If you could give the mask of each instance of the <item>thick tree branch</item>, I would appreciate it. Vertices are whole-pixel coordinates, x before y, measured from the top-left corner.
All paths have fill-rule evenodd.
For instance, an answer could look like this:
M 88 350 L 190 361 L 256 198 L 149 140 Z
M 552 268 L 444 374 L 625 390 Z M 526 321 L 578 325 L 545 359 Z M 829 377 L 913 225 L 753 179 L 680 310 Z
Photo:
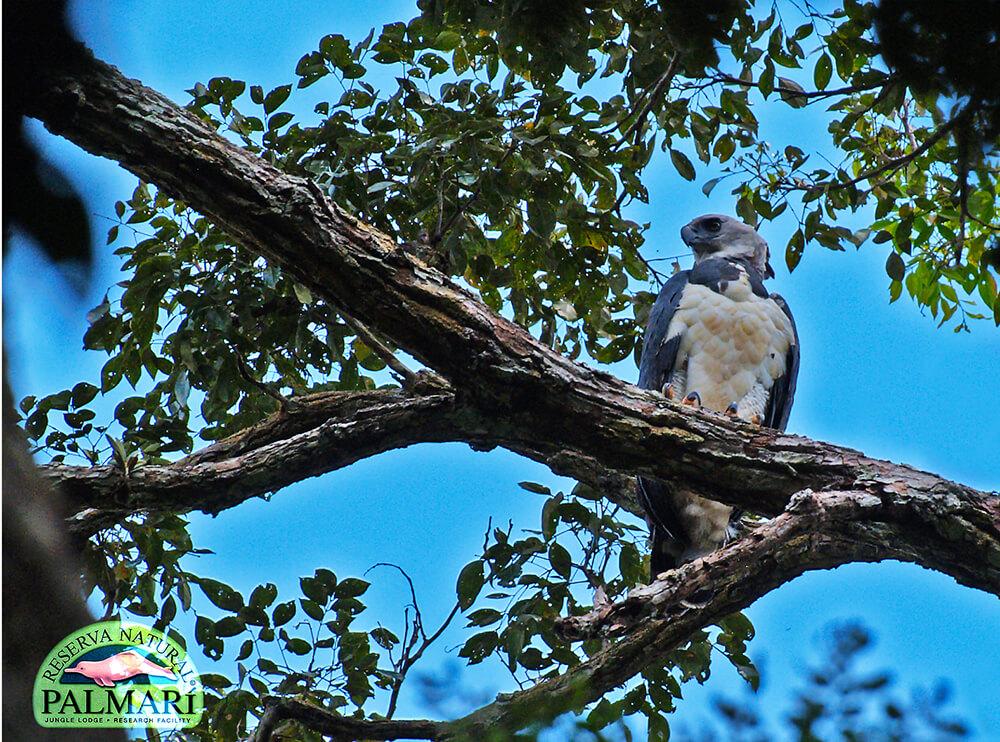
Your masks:
M 958 484 L 845 449 L 674 407 L 658 396 L 562 357 L 492 311 L 440 273 L 410 256 L 390 238 L 337 209 L 303 179 L 288 175 L 213 133 L 198 118 L 87 55 L 67 55 L 65 70 L 35 81 L 31 112 L 53 130 L 94 153 L 116 159 L 134 173 L 212 218 L 240 243 L 268 259 L 335 306 L 349 307 L 353 316 L 449 379 L 455 391 L 396 399 L 375 411 L 328 417 L 278 438 L 265 425 L 175 465 L 176 489 L 160 487 L 160 494 L 212 489 L 188 506 L 218 510 L 241 498 L 236 489 L 258 487 L 258 493 L 395 446 L 457 434 L 476 445 L 501 445 L 535 458 L 564 473 L 599 470 L 626 471 L 679 480 L 692 492 L 775 515 L 797 494 L 787 511 L 743 540 L 675 572 L 596 617 L 567 619 L 562 626 L 568 636 L 627 635 L 562 675 L 506 697 L 456 722 L 387 722 L 346 719 L 287 699 L 272 705 L 265 731 L 282 718 L 295 718 L 326 734 L 384 739 L 408 736 L 434 739 L 464 734 L 480 739 L 488 729 L 515 729 L 586 705 L 662 658 L 698 630 L 805 571 L 858 560 L 903 559 L 944 571 L 964 583 L 1000 594 L 1000 500 Z M 142 467 L 128 478 L 118 515 L 135 507 L 131 493 L 152 491 L 153 467 Z
M 398 722 L 419 725 L 419 736 L 424 739 L 483 738 L 490 731 L 516 732 L 530 723 L 542 723 L 568 711 L 579 710 L 647 668 L 661 665 L 670 653 L 685 643 L 692 633 L 750 605 L 754 600 L 807 571 L 830 568 L 850 562 L 895 559 L 919 563 L 954 576 L 960 582 L 1000 594 L 1000 498 L 978 494 L 927 495 L 902 492 L 891 486 L 878 493 L 871 491 L 802 492 L 793 497 L 786 511 L 742 539 L 706 557 L 665 574 L 653 584 L 635 589 L 622 601 L 589 614 L 562 619 L 558 628 L 570 640 L 598 637 L 618 639 L 586 661 L 560 675 L 520 692 L 500 696 L 496 701 L 454 722 Z M 336 729 L 342 718 L 327 711 L 299 703 L 284 703 L 283 718 L 294 718 L 319 731 Z M 356 729 L 359 736 L 382 739 L 378 720 Z
M 346 466 L 364 458 L 421 442 L 448 441 L 474 437 L 468 415 L 457 408 L 454 394 L 445 388 L 417 396 L 400 390 L 323 393 L 297 399 L 297 404 L 288 413 L 278 413 L 258 424 L 172 464 L 140 466 L 126 474 L 117 466 L 82 467 L 51 463 L 40 468 L 43 474 L 60 484 L 79 513 L 71 521 L 71 530 L 87 535 L 139 512 L 160 511 L 185 512 L 195 509 L 214 514 L 252 498 L 274 492 L 290 484 Z
M 67 68 L 37 82 L 30 111 L 53 130 L 94 153 L 116 159 L 128 169 L 213 218 L 242 244 L 268 258 L 333 305 L 351 307 L 351 314 L 451 380 L 459 410 L 475 410 L 473 445 L 501 445 L 546 463 L 562 473 L 600 469 L 634 472 L 683 481 L 688 491 L 769 514 L 780 512 L 792 494 L 805 488 L 846 490 L 896 482 L 906 489 L 924 493 L 971 492 L 967 488 L 909 468 L 867 458 L 861 453 L 678 408 L 658 396 L 561 356 L 491 310 L 444 275 L 412 257 L 388 237 L 339 210 L 301 178 L 283 173 L 258 157 L 227 142 L 190 113 L 89 55 L 67 55 Z M 210 493 L 207 509 L 223 508 L 236 487 L 254 487 L 255 461 L 233 461 L 230 487 Z M 281 444 L 278 451 L 258 449 L 249 455 L 278 456 L 285 471 L 300 465 L 308 475 L 325 470 L 311 455 L 290 461 L 280 457 L 301 455 L 298 448 Z M 395 446 L 380 440 L 373 424 L 367 451 L 382 451 Z M 363 447 L 339 454 L 351 462 L 368 454 Z M 310 434 L 320 440 L 342 433 L 322 427 Z M 282 486 L 275 479 L 257 491 Z M 417 440 L 436 440 L 433 430 Z
M 463 407 L 447 385 L 426 372 L 415 375 L 407 390 L 387 389 L 368 392 L 327 392 L 296 398 L 294 406 L 172 464 L 139 466 L 127 474 L 114 465 L 90 467 L 51 463 L 40 467 L 41 474 L 62 487 L 77 514 L 69 521 L 71 531 L 86 536 L 140 512 L 185 512 L 197 510 L 215 514 L 255 497 L 266 495 L 301 480 L 339 469 L 362 459 L 418 443 L 455 441 L 468 443 L 481 450 L 500 446 L 517 447 L 491 432 L 489 421 L 481 419 L 473 408 Z M 520 448 L 523 453 L 585 483 L 632 512 L 640 514 L 630 477 L 611 471 L 592 461 L 554 456 L 551 463 L 543 452 Z
M 284 720 L 295 720 L 312 729 L 337 740 L 377 740 L 422 739 L 435 740 L 444 738 L 447 723 L 427 720 L 369 720 L 346 717 L 296 699 L 269 698 L 265 703 L 267 709 L 249 742 L 270 742 L 278 725 Z
M 845 563 L 879 561 L 890 559 L 917 563 L 954 577 L 960 583 L 1000 595 L 1000 498 L 986 495 L 918 495 L 896 492 L 889 486 L 880 493 L 868 491 L 814 493 L 808 490 L 793 497 L 786 511 L 727 548 L 668 573 L 654 583 L 632 590 L 624 600 L 592 613 L 564 618 L 558 624 L 559 633 L 571 640 L 627 635 L 654 620 L 678 620 L 687 604 L 720 601 L 718 618 L 727 612 L 727 600 L 741 607 L 807 571 L 831 568 Z

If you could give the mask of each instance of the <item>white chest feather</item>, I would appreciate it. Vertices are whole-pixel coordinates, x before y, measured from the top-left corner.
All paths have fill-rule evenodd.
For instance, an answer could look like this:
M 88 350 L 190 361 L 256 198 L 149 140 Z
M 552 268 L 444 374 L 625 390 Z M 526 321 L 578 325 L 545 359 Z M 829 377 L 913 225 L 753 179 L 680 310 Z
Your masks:
M 682 336 L 675 366 L 675 386 L 678 393 L 698 392 L 705 407 L 723 412 L 733 402 L 740 403 L 740 416 L 745 418 L 761 413 L 774 380 L 784 374 L 788 349 L 795 340 L 790 320 L 774 300 L 754 295 L 745 280 L 730 282 L 722 294 L 697 284 L 689 284 L 668 328 L 667 338 Z

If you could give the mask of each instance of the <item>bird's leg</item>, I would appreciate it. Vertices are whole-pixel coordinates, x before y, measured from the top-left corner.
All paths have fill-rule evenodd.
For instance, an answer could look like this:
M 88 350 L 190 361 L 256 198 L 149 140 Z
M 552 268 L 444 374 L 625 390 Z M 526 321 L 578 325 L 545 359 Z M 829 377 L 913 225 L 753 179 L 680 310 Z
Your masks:
M 702 404 L 699 392 L 693 391 L 685 397 L 682 403 L 683 405 L 692 407 L 695 409 L 701 409 Z
M 729 405 L 725 411 L 726 415 L 732 418 L 738 418 L 738 402 L 734 402 Z
M 676 398 L 677 394 L 673 387 L 672 383 L 668 382 L 662 386 L 661 392 L 667 399 L 672 401 Z

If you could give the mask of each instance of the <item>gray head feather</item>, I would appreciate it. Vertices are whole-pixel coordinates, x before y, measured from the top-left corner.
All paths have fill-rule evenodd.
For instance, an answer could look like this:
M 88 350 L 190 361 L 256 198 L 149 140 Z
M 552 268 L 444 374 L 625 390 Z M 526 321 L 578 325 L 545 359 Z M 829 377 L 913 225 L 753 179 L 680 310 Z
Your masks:
M 764 278 L 774 277 L 774 273 L 769 263 L 769 250 L 766 241 L 758 234 L 754 228 L 740 221 L 724 215 L 716 214 L 707 214 L 696 218 L 681 229 L 682 240 L 694 251 L 696 263 L 712 257 L 733 257 L 748 260 Z

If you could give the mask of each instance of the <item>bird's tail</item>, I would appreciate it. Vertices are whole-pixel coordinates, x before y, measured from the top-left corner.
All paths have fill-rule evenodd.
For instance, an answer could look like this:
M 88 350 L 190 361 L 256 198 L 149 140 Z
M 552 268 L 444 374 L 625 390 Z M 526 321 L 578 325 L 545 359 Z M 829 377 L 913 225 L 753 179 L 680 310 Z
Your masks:
M 688 547 L 688 541 L 678 518 L 673 496 L 669 486 L 661 481 L 639 476 L 638 483 L 639 499 L 646 513 L 650 529 L 651 542 L 650 579 L 653 580 L 661 573 L 677 567 L 681 562 L 681 556 Z
M 676 568 L 680 564 L 679 555 L 681 543 L 663 528 L 653 524 L 651 528 L 650 581 L 655 580 L 659 574 Z

